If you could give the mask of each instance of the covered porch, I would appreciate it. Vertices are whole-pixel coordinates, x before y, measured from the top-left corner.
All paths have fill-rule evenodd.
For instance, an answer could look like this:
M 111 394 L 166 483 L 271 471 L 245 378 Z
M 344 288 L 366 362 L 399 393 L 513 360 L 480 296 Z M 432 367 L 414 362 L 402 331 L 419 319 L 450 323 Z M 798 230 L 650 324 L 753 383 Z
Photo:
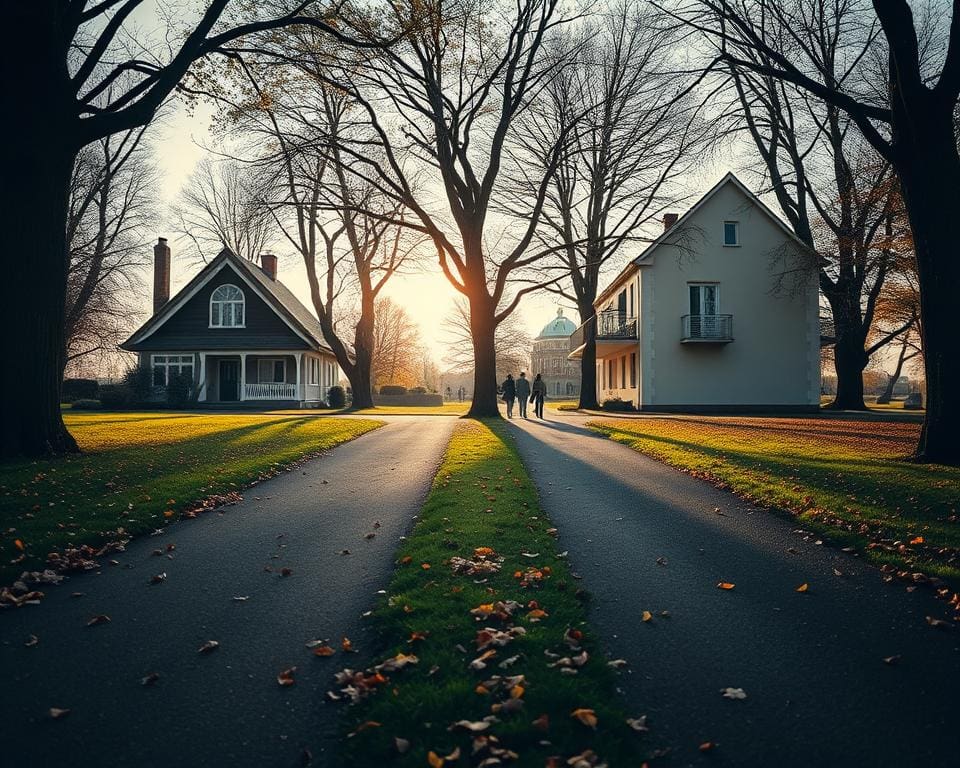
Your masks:
M 307 386 L 305 372 L 305 353 L 301 352 L 266 352 L 199 353 L 197 386 L 199 390 L 198 402 L 216 404 L 269 402 L 293 405 L 307 401 L 324 400 L 329 386 Z M 315 366 L 310 366 L 312 374 Z

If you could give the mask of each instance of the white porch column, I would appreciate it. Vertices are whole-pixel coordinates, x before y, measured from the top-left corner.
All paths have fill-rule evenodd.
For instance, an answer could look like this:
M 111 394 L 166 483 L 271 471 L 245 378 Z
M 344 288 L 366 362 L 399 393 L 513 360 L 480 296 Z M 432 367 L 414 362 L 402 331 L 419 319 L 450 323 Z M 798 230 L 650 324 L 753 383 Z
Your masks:
M 303 354 L 298 352 L 296 355 L 296 399 L 300 401 L 306 400 L 301 390 L 301 373 Z
M 239 388 L 239 397 L 240 401 L 245 401 L 245 389 L 246 377 L 245 373 L 246 369 L 246 353 L 241 353 L 241 364 Z
M 198 400 L 204 402 L 208 399 L 206 389 L 206 353 L 200 351 L 199 356 L 199 369 L 198 392 Z

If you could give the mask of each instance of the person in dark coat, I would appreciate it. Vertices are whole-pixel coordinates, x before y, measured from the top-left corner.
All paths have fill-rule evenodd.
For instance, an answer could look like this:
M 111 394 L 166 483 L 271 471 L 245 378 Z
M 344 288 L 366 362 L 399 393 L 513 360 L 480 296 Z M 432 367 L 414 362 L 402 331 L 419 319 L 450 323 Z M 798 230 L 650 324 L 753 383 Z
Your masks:
M 514 380 L 512 374 L 507 374 L 506 378 L 501 385 L 502 398 L 506 404 L 508 418 L 513 418 L 513 409 L 516 396 L 516 385 Z
M 534 410 L 535 414 L 538 418 L 543 419 L 543 414 L 544 402 L 546 395 L 546 385 L 542 378 L 541 374 L 537 373 L 534 381 L 532 385 L 532 389 L 531 400 L 534 404 Z
M 519 406 L 520 416 L 525 419 L 527 418 L 527 400 L 530 395 L 530 383 L 525 376 L 525 372 L 521 372 L 515 383 L 515 388 Z

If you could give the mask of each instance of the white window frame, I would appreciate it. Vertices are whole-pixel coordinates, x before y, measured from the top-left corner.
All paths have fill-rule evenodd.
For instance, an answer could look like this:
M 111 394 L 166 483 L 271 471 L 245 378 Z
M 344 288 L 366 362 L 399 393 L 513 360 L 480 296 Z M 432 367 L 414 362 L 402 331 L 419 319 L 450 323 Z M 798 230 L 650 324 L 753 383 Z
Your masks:
M 315 386 L 319 384 L 320 361 L 318 358 L 310 357 L 309 359 L 308 374 L 308 385 Z
M 688 310 L 688 314 L 692 315 L 703 316 L 707 314 L 703 310 L 704 305 L 703 296 L 703 290 L 700 291 L 700 302 L 701 305 L 699 313 L 694 313 L 690 298 L 690 288 L 697 288 L 702 289 L 706 287 L 710 287 L 714 288 L 714 311 L 711 316 L 715 316 L 720 314 L 720 282 L 715 282 L 704 281 L 702 282 L 691 282 L 687 283 L 687 294 L 686 298 Z
M 216 287 L 211 294 L 209 305 L 209 328 L 245 328 L 246 315 L 245 302 L 245 295 L 242 289 L 231 283 L 225 283 Z M 225 288 L 234 288 L 240 295 L 240 299 L 215 299 L 217 292 Z M 235 307 L 240 306 L 242 318 L 242 323 L 224 324 L 225 310 L 229 305 L 231 320 L 235 317 L 236 311 Z M 217 323 L 214 322 L 214 309 L 215 305 L 218 310 Z
M 164 354 L 151 354 L 151 380 L 152 386 L 161 386 L 165 387 L 169 385 L 170 373 L 170 367 L 177 367 L 182 374 L 184 368 L 189 367 L 191 379 L 194 379 L 195 373 L 195 360 L 193 354 Z M 160 384 L 155 383 L 155 372 L 158 367 L 164 370 L 164 382 Z
M 740 247 L 741 243 L 740 237 L 739 220 L 726 220 L 723 222 L 722 239 L 724 247 Z M 729 244 L 726 237 L 728 225 L 733 225 L 734 228 L 735 242 Z
M 286 360 L 282 358 L 258 358 L 256 362 L 257 364 L 257 384 L 270 383 L 293 383 L 286 381 L 287 377 Z M 276 381 L 274 375 L 275 367 L 277 363 L 283 364 L 283 380 Z M 270 376 L 270 380 L 264 380 L 261 376 L 261 372 L 262 368 L 265 363 L 269 363 Z

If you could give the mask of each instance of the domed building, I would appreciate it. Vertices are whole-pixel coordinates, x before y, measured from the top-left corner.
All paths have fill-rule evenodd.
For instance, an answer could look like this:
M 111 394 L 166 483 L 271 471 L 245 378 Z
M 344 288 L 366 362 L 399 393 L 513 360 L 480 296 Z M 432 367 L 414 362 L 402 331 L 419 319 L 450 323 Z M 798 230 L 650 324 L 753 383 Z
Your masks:
M 540 372 L 547 385 L 547 393 L 550 398 L 579 397 L 581 369 L 579 360 L 568 360 L 569 348 L 569 337 L 577 329 L 572 321 L 564 317 L 563 309 L 558 309 L 556 318 L 546 325 L 534 341 L 531 359 L 530 379 Z

